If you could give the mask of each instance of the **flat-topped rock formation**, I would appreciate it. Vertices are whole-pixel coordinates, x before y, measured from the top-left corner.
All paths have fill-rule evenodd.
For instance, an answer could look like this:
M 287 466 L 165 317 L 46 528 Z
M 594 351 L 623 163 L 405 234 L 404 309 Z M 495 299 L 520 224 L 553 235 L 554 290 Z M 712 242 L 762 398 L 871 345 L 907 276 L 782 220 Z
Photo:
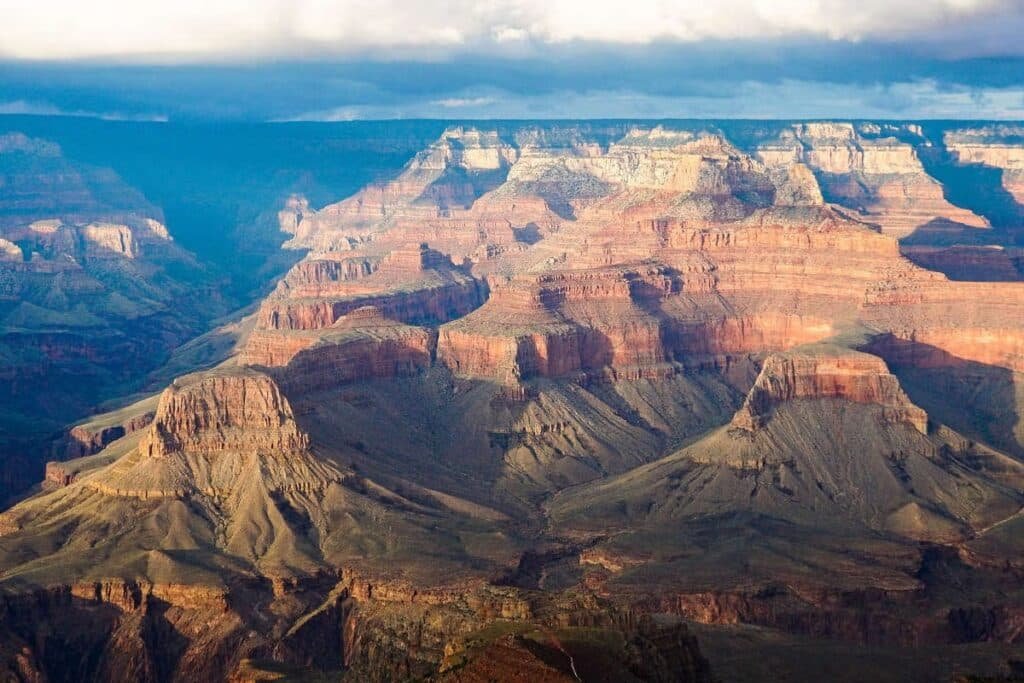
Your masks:
M 978 470 L 971 462 L 988 461 L 988 467 L 1024 472 L 1024 466 L 994 451 L 976 447 L 946 428 L 929 434 L 926 413 L 911 402 L 879 357 L 828 346 L 812 346 L 769 357 L 742 406 L 730 423 L 668 457 L 606 481 L 595 483 L 557 495 L 552 505 L 552 516 L 586 528 L 661 526 L 682 518 L 747 510 L 812 526 L 814 518 L 832 517 L 913 538 L 947 540 L 969 535 L 969 528 L 979 529 L 1019 507 L 1023 495 Z M 972 491 L 972 503 L 962 494 L 965 486 Z M 662 531 L 668 545 L 672 532 Z
M 881 406 L 885 420 L 908 423 L 923 434 L 927 434 L 928 418 L 926 412 L 912 404 L 881 358 L 865 353 L 836 352 L 826 346 L 808 353 L 773 354 L 767 358 L 741 409 L 736 414 L 731 422 L 733 426 L 750 431 L 764 427 L 776 407 L 785 402 L 804 399 L 835 398 L 853 402 Z
M 151 426 L 140 447 L 144 456 L 151 458 L 164 458 L 179 452 L 207 454 L 225 451 L 262 451 L 269 454 L 286 454 L 308 448 L 308 438 L 298 431 L 289 405 L 271 378 L 256 372 L 241 370 L 217 372 L 178 380 L 164 391 Z

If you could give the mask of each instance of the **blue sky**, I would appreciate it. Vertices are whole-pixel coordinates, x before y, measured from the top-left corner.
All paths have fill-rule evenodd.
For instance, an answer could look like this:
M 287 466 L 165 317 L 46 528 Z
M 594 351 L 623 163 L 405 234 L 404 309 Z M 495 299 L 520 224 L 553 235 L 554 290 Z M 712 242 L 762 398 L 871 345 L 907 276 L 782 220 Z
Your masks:
M 182 0 L 170 3 L 145 0 L 0 0 L 0 113 L 68 114 L 155 120 L 339 120 L 377 118 L 719 118 L 1024 118 L 1024 0 L 634 0 L 629 3 L 574 0 L 453 0 L 443 3 L 406 0 Z

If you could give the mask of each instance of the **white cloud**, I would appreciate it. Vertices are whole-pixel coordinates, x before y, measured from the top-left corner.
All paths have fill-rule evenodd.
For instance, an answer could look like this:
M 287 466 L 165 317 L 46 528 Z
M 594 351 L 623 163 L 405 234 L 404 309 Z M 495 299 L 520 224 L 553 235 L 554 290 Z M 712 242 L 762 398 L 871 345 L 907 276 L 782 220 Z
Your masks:
M 889 38 L 920 35 L 977 20 L 1020 11 L 1020 0 L 634 0 L 627 4 L 598 0 L 450 0 L 444 3 L 426 0 L 214 0 L 0 0 L 0 56 L 31 59 L 106 58 L 145 59 L 192 59 L 278 55 L 318 56 L 370 51 L 386 54 L 395 49 L 449 49 L 453 47 L 532 41 L 554 43 L 578 40 L 644 44 L 652 41 L 783 37 L 800 35 L 852 40 L 874 37 Z
M 478 97 L 461 97 L 447 98 L 433 101 L 432 103 L 446 108 L 455 108 L 482 107 L 493 104 L 497 101 L 492 97 L 480 96 Z

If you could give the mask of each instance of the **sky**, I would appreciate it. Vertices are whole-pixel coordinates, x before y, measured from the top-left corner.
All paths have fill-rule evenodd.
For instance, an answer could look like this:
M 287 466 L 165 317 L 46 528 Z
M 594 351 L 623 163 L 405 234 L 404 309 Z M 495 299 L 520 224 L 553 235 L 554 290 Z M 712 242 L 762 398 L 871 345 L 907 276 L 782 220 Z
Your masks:
M 0 114 L 57 114 L 148 120 L 326 121 L 401 118 L 937 118 L 1024 119 L 1024 0 L 511 0 L 91 0 L 0 0 Z

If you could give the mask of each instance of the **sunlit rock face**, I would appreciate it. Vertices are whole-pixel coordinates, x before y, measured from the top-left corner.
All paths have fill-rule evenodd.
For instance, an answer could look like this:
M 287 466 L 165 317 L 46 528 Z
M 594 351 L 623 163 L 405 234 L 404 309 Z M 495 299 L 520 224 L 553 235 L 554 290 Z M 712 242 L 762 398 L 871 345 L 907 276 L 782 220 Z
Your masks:
M 784 130 L 777 140 L 763 144 L 757 149 L 757 156 L 769 165 L 785 167 L 795 164 L 806 164 L 819 176 L 825 198 L 848 209 L 859 219 L 879 226 L 882 231 L 897 238 L 907 237 L 920 229 L 936 230 L 970 228 L 987 229 L 989 225 L 986 219 L 966 209 L 955 206 L 945 199 L 942 185 L 926 172 L 915 148 L 922 141 L 920 128 L 913 126 L 835 123 L 805 123 Z
M 823 352 L 793 355 L 777 354 L 769 356 L 742 407 L 734 417 L 731 424 L 750 431 L 763 427 L 775 407 L 785 402 L 804 399 L 841 399 L 852 402 L 882 406 L 885 420 L 908 423 L 922 433 L 927 433 L 927 413 L 912 404 L 881 358 L 867 354 L 851 354 L 837 355 L 823 349 Z

